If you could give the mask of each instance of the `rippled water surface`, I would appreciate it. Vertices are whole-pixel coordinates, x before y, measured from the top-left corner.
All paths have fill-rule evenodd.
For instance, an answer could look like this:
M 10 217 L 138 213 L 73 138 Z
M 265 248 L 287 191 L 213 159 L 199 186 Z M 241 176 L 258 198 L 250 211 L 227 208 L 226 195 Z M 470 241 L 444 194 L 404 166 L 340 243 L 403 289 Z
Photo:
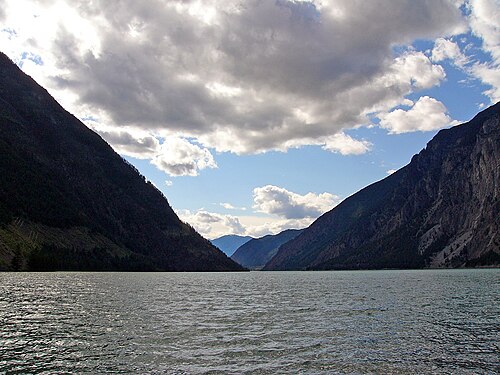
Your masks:
M 427 270 L 420 271 L 296 272 L 201 273 L 0 273 L 0 373 L 239 373 L 361 373 L 499 373 L 500 270 Z

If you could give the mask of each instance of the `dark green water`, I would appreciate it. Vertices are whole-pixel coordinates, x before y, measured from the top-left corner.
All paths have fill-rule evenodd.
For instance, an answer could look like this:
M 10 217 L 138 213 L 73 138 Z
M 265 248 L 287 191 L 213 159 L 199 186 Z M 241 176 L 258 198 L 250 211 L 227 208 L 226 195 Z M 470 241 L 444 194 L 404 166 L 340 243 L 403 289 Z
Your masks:
M 499 373 L 500 365 L 500 270 L 428 270 L 420 271 L 301 272 L 199 273 L 0 273 L 0 373 L 188 373 L 250 373 L 363 374 L 367 373 L 400 374 L 448 373 L 453 374 Z

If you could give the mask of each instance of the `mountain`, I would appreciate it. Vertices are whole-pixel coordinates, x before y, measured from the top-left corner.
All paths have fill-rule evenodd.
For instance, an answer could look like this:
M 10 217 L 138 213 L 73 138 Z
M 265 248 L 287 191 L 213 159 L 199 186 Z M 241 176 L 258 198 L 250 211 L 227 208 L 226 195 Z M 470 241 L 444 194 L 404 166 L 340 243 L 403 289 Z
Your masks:
M 367 187 L 348 198 L 332 210 L 319 218 L 299 236 L 282 246 L 275 257 L 265 266 L 265 270 L 324 269 L 365 269 L 443 267 L 468 267 L 490 265 L 500 265 L 500 241 L 499 237 L 500 207 L 499 199 L 500 151 L 500 102 L 479 114 L 470 122 L 440 131 L 419 154 L 414 156 L 409 164 L 386 178 Z
M 47 92 L 23 72 L 4 55 L 0 54 L 0 270 L 130 270 L 163 271 L 221 271 L 242 269 L 176 216 L 165 197 L 132 166 L 123 159 L 102 139 L 59 105 Z
M 228 256 L 231 256 L 240 246 L 253 239 L 253 238 L 249 236 L 231 235 L 225 235 L 210 241 L 211 243 L 222 251 Z
M 246 268 L 253 269 L 261 269 L 277 252 L 279 247 L 283 244 L 293 239 L 300 234 L 303 230 L 294 230 L 290 229 L 275 235 L 269 235 L 256 239 L 251 240 L 239 247 L 230 258 Z

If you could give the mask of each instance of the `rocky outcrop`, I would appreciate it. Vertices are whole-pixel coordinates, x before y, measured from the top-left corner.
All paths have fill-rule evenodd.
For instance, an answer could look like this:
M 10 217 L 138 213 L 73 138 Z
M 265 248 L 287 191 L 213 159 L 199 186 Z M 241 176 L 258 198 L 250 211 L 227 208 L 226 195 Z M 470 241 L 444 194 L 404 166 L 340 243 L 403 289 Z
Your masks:
M 409 164 L 395 173 L 355 194 L 318 219 L 298 237 L 282 246 L 275 257 L 266 265 L 265 270 L 314 269 L 355 269 L 496 266 L 500 265 L 500 240 L 498 235 L 500 216 L 499 190 L 500 172 L 500 103 L 478 114 L 471 122 L 440 131 L 418 155 L 414 156 Z

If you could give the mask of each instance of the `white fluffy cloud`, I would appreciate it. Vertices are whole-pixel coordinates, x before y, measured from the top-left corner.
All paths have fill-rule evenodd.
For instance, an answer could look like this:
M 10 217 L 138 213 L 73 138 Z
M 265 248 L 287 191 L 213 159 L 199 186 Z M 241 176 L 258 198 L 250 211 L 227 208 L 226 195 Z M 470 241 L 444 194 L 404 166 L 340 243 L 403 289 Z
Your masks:
M 254 207 L 257 211 L 268 214 L 276 215 L 288 219 L 316 218 L 325 212 L 332 209 L 340 201 L 339 197 L 329 193 L 325 193 L 317 194 L 310 192 L 304 195 L 291 192 L 283 188 L 271 185 L 255 188 L 253 192 L 254 196 Z
M 492 87 L 483 93 L 490 98 L 492 102 L 496 102 L 500 100 L 500 65 L 495 65 L 487 63 L 476 63 L 472 68 L 472 73 L 478 78 L 485 84 Z
M 469 2 L 470 12 L 469 21 L 473 33 L 483 40 L 483 49 L 492 56 L 493 60 L 490 62 L 478 62 L 473 65 L 471 69 L 471 73 L 485 84 L 492 87 L 484 93 L 490 98 L 492 102 L 500 101 L 500 21 L 500 5 L 498 0 L 472 0 Z
M 159 151 L 151 162 L 159 169 L 164 171 L 172 176 L 196 176 L 200 170 L 207 168 L 218 168 L 212 155 L 208 149 L 199 146 L 191 143 L 185 139 L 174 137 L 167 137 L 160 146 Z
M 467 7 L 470 13 L 468 17 L 469 23 L 472 33 L 482 40 L 482 51 L 491 56 L 491 60 L 487 61 L 481 61 L 473 52 L 468 56 L 461 50 L 458 44 L 448 39 L 442 38 L 436 39 L 434 47 L 432 51 L 431 58 L 433 62 L 440 62 L 444 60 L 449 59 L 467 74 L 478 79 L 484 84 L 491 87 L 483 93 L 490 98 L 492 102 L 500 101 L 500 24 L 497 19 L 500 19 L 500 3 L 496 0 L 471 0 L 466 2 Z M 470 45 L 464 48 L 470 48 Z
M 188 223 L 196 229 L 201 234 L 207 238 L 215 238 L 227 234 L 233 234 L 244 235 L 248 232 L 241 223 L 239 218 L 231 215 L 225 215 L 206 211 L 202 209 L 195 212 L 192 212 L 188 210 L 181 210 L 177 211 L 178 216 L 184 221 Z
M 271 234 L 276 234 L 288 229 L 302 229 L 308 227 L 316 218 L 289 219 L 273 216 L 255 216 L 251 215 L 243 216 L 234 216 L 211 212 L 202 209 L 194 212 L 187 210 L 179 210 L 177 213 L 181 219 L 191 225 L 206 238 L 212 239 L 229 234 L 247 235 L 256 238 Z
M 379 114 L 380 124 L 383 128 L 388 129 L 390 133 L 397 134 L 418 131 L 427 131 L 436 130 L 450 125 L 454 123 L 451 118 L 447 115 L 445 106 L 439 101 L 433 98 L 427 96 L 423 96 L 409 110 L 397 109 L 391 112 L 383 114 Z
M 315 219 L 325 212 L 330 210 L 341 201 L 339 197 L 329 193 L 316 194 L 311 192 L 304 195 L 301 195 L 273 185 L 267 185 L 262 187 L 255 188 L 253 192 L 254 205 L 253 207 L 256 212 L 240 216 L 236 216 L 211 212 L 201 209 L 197 211 L 182 210 L 176 211 L 180 218 L 191 225 L 198 231 L 207 238 L 216 238 L 222 235 L 231 234 L 248 235 L 254 237 L 259 237 L 269 234 L 276 234 L 287 229 L 300 229 L 308 227 Z M 225 203 L 221 206 L 230 209 L 236 209 L 232 205 Z
M 339 153 L 343 155 L 358 155 L 363 154 L 370 150 L 371 146 L 372 146 L 370 142 L 362 140 L 357 140 L 343 133 L 339 133 L 325 139 L 323 149 L 333 152 Z
M 497 0 L 470 0 L 466 2 L 469 13 L 468 19 L 470 28 L 473 34 L 477 36 L 482 42 L 481 50 L 492 58 L 487 61 L 483 61 L 473 52 L 468 51 L 469 55 L 462 51 L 457 43 L 445 38 L 440 38 L 436 39 L 431 55 L 432 62 L 440 62 L 449 58 L 458 67 L 467 74 L 478 79 L 484 84 L 491 87 L 483 93 L 490 98 L 492 102 L 500 101 L 500 24 L 497 19 L 500 19 L 500 2 Z M 470 44 L 463 49 L 466 50 L 472 46 Z
M 500 5 L 498 0 L 470 0 L 469 5 L 471 13 L 469 19 L 471 28 L 474 34 L 483 40 L 483 48 L 490 53 L 497 64 L 500 62 Z
M 369 149 L 367 142 L 346 136 L 343 130 L 370 123 L 370 114 L 402 104 L 409 93 L 438 84 L 445 77 L 442 69 L 423 54 L 406 48 L 398 55 L 394 55 L 394 46 L 408 46 L 415 40 L 455 34 L 464 30 L 464 20 L 454 1 L 385 0 L 364 2 L 345 0 L 315 2 L 303 1 L 269 1 L 251 0 L 207 1 L 154 0 L 145 3 L 129 0 L 119 2 L 70 0 L 36 2 L 27 0 L 5 0 L 0 47 L 19 63 L 32 61 L 23 57 L 26 51 L 43 63 L 30 65 L 31 73 L 59 99 L 80 117 L 85 117 L 89 110 L 105 113 L 109 126 L 141 128 L 159 138 L 164 131 L 195 142 L 194 146 L 238 153 L 255 153 L 317 144 L 327 150 L 344 154 L 361 154 Z M 160 157 L 155 163 L 174 173 L 184 170 L 190 175 L 195 168 L 172 167 L 170 160 L 163 164 Z M 144 143 L 145 153 L 150 154 L 150 144 L 139 138 L 138 144 Z M 107 136 L 111 141 L 122 142 L 124 138 Z M 210 158 L 202 157 L 209 166 Z
M 246 226 L 246 234 L 252 237 L 257 238 L 270 234 L 277 234 L 288 229 L 303 229 L 308 227 L 314 220 L 313 218 L 293 219 L 285 219 L 272 217 L 262 218 L 255 220 L 254 218 L 244 217 L 240 219 Z
M 460 67 L 464 67 L 468 60 L 465 55 L 461 52 L 460 48 L 456 42 L 442 38 L 438 38 L 435 42 L 431 57 L 432 61 L 436 62 L 440 62 L 447 59 L 451 60 Z

